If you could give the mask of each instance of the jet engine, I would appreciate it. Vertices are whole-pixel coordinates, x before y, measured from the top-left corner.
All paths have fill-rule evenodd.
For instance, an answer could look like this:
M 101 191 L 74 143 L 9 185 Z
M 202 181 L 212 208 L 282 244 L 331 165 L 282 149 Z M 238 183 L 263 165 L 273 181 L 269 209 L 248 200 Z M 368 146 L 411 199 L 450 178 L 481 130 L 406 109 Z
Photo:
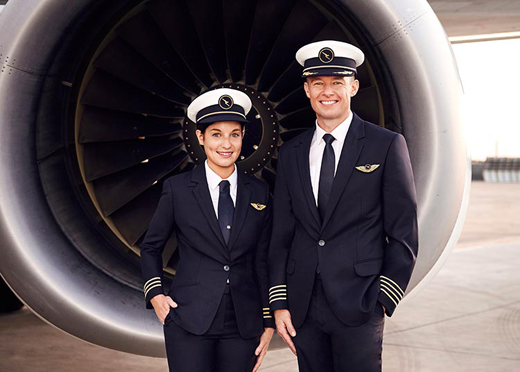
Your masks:
M 366 63 L 359 69 L 360 91 L 353 101 L 353 110 L 366 120 L 403 134 L 408 142 L 418 193 L 420 252 L 408 292 L 434 272 L 459 235 L 467 204 L 470 170 L 460 117 L 461 85 L 450 44 L 438 20 L 426 0 L 10 0 L 0 14 L 0 242 L 2 249 L 0 272 L 13 291 L 40 318 L 74 336 L 105 347 L 148 356 L 164 356 L 162 327 L 151 310 L 145 310 L 139 263 L 139 246 L 156 206 L 164 178 L 183 172 L 204 160 L 204 153 L 196 141 L 194 125 L 186 117 L 186 107 L 197 94 L 218 87 L 233 87 L 248 94 L 254 104 L 238 167 L 274 185 L 278 147 L 314 124 L 315 117 L 302 88 L 301 68 L 293 58 L 297 49 L 308 42 L 331 39 L 347 41 L 360 47 L 366 53 Z M 171 238 L 163 254 L 165 277 L 171 282 L 178 260 L 175 237 Z

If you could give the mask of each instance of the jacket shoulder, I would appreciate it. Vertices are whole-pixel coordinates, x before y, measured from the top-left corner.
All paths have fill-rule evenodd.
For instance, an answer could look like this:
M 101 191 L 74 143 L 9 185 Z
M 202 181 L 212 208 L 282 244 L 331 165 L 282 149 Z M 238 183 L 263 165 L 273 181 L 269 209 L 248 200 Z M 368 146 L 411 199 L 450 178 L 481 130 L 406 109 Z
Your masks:
M 175 185 L 184 184 L 191 179 L 191 175 L 192 171 L 187 171 L 189 172 L 185 172 L 168 177 L 163 181 L 169 183 L 172 185 Z
M 381 141 L 389 142 L 389 143 L 393 141 L 397 136 L 401 136 L 401 134 L 379 126 L 368 121 L 364 121 L 365 127 L 365 135 L 370 139 Z
M 308 138 L 308 136 L 312 136 L 312 134 L 314 131 L 314 127 L 309 128 L 311 129 L 306 130 L 295 137 L 286 142 L 285 142 L 280 146 L 278 150 L 278 155 L 282 152 L 286 152 L 293 148 L 298 147 L 304 140 Z
M 269 188 L 268 184 L 264 181 L 259 179 L 253 175 L 248 174 L 244 174 L 244 176 L 252 187 L 260 192 L 266 192 L 270 189 Z

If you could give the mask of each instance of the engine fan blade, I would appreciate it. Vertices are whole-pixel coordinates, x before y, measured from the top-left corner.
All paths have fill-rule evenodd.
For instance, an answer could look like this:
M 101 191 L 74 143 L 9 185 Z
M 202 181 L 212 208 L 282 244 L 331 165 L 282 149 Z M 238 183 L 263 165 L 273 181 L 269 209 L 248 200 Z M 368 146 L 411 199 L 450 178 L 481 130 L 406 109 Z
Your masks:
M 81 119 L 79 129 L 78 142 L 83 144 L 92 142 L 115 141 L 134 139 L 141 137 L 152 137 L 169 135 L 182 132 L 182 126 L 180 123 L 166 119 L 140 115 L 131 114 L 99 108 L 91 106 L 85 106 Z
M 91 143 L 84 145 L 84 150 L 83 154 L 84 158 L 86 180 L 90 182 L 94 180 L 120 171 L 131 167 L 141 163 L 146 163 L 152 159 L 170 152 L 183 145 L 182 138 L 178 137 L 173 139 L 162 139 L 134 140 L 118 142 L 109 142 Z
M 84 93 L 81 101 L 83 104 L 131 113 L 135 113 L 172 118 L 184 118 L 184 110 L 177 108 L 174 104 L 159 97 L 142 90 L 109 75 L 101 71 L 97 71 L 91 79 Z
M 115 211 L 134 199 L 135 197 L 154 185 L 154 183 L 176 168 L 189 157 L 185 151 L 175 151 L 155 159 L 145 164 L 141 164 L 114 174 L 98 179 L 93 182 L 94 189 L 98 198 L 98 202 L 104 216 L 108 216 Z

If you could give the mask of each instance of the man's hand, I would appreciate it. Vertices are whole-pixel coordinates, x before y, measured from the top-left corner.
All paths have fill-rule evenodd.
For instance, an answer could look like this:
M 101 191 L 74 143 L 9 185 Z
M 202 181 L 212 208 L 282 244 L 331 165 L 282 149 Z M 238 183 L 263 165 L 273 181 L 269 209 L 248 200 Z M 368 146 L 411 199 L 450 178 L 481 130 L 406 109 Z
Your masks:
M 179 306 L 173 300 L 170 296 L 166 296 L 162 294 L 160 294 L 153 297 L 150 301 L 155 311 L 156 315 L 162 324 L 164 325 L 164 321 L 170 310 L 170 307 L 175 308 Z
M 253 372 L 257 372 L 260 367 L 263 360 L 268 350 L 269 344 L 271 340 L 274 333 L 274 328 L 272 328 L 266 327 L 260 339 L 260 341 L 258 346 L 255 351 L 255 355 L 257 356 L 257 361 L 254 367 Z
M 296 332 L 292 323 L 291 319 L 291 315 L 289 310 L 283 309 L 275 310 L 274 313 L 277 332 L 287 344 L 292 352 L 297 355 L 296 349 L 294 344 L 291 338 L 296 336 Z

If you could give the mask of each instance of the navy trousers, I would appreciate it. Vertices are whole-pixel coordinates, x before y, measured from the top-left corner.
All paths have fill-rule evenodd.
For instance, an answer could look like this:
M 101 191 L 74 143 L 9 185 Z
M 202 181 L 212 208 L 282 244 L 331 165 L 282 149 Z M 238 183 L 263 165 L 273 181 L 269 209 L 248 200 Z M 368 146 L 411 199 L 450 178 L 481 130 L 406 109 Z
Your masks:
M 319 275 L 317 275 L 313 288 L 313 292 L 306 318 L 302 326 L 296 330 L 297 334 L 293 340 L 297 350 L 298 363 L 300 372 L 380 372 L 384 323 L 384 313 L 381 305 L 377 303 L 373 316 L 368 322 L 356 327 L 351 327 L 344 324 L 335 316 L 327 301 Z
M 256 362 L 255 350 L 258 345 L 260 337 L 256 337 L 248 339 L 243 339 L 238 332 L 234 308 L 229 287 L 225 292 L 216 315 L 208 331 L 202 335 L 195 335 L 181 328 L 168 315 L 165 320 L 164 331 L 169 370 L 171 372 L 251 372 Z

